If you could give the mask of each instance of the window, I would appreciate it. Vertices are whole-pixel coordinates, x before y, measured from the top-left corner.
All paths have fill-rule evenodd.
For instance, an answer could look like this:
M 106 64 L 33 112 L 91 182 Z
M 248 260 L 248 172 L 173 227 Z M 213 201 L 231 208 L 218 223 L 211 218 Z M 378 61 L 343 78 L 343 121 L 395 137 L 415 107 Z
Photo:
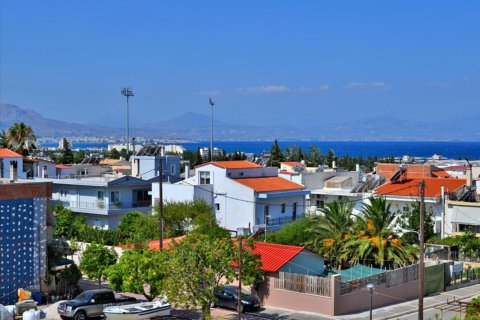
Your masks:
M 242 176 L 245 174 L 242 172 L 240 172 L 239 175 Z
M 175 165 L 171 165 L 171 174 L 174 175 L 175 173 Z
M 297 202 L 293 203 L 293 209 L 292 214 L 295 218 L 296 217 L 297 211 L 297 203 L 295 203 Z
M 112 203 L 116 203 L 120 202 L 119 195 L 119 191 L 111 191 L 111 195 L 110 199 Z
M 220 209 L 220 203 L 215 203 L 216 210 L 219 211 Z
M 97 191 L 97 200 L 103 200 L 104 198 L 104 192 L 102 191 Z
M 199 172 L 200 184 L 210 184 L 210 172 L 208 171 L 201 171 Z
M 286 205 L 287 204 L 283 203 L 281 205 L 281 213 L 285 213 L 285 209 Z
M 269 214 L 269 207 L 270 206 L 266 205 L 264 207 L 264 223 L 267 224 L 268 224 Z

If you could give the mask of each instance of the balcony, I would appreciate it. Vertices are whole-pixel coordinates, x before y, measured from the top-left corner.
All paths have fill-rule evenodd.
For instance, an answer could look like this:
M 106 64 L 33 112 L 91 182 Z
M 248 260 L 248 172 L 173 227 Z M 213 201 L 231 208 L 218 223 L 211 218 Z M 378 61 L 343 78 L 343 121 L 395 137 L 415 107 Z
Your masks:
M 127 211 L 131 210 L 132 211 L 138 210 L 138 208 L 151 208 L 151 201 L 122 202 L 118 201 L 110 203 L 106 202 L 102 200 L 90 201 L 61 201 L 57 200 L 56 202 L 61 204 L 65 207 L 71 209 L 74 211 L 81 211 L 85 210 L 85 213 L 93 213 L 98 212 L 107 213 L 110 211 L 116 211 L 120 210 Z

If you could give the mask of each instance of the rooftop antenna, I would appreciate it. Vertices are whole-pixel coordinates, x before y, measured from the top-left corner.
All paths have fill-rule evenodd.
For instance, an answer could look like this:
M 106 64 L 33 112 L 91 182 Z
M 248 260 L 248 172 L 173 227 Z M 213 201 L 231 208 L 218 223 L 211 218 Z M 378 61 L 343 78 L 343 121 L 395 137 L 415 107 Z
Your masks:
M 133 97 L 135 95 L 130 87 L 125 87 L 121 89 L 121 94 L 126 97 L 126 157 L 128 161 L 129 155 L 129 97 Z
M 213 107 L 215 104 L 211 97 L 209 97 L 209 103 L 211 107 L 211 133 L 210 150 L 210 162 L 214 161 L 213 160 Z

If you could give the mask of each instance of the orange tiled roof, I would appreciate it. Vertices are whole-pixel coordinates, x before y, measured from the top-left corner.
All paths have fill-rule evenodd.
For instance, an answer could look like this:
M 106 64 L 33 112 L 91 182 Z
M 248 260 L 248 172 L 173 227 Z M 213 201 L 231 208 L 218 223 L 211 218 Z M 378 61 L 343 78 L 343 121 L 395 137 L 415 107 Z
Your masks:
M 180 242 L 186 237 L 184 236 L 179 236 L 179 237 L 163 239 L 163 248 L 165 249 L 169 249 L 171 245 L 172 247 L 173 242 Z M 159 246 L 160 240 L 153 240 L 148 242 L 148 250 L 159 250 Z M 125 244 L 127 245 L 119 246 L 125 249 L 130 249 L 134 248 L 134 244 Z
M 443 169 L 428 165 L 416 164 L 408 164 L 406 166 L 408 179 L 413 178 L 422 178 L 434 176 L 437 177 L 443 177 L 445 178 L 450 177 Z M 390 180 L 394 173 L 400 169 L 400 164 L 396 164 L 378 163 L 376 167 L 376 174 L 380 175 L 385 176 L 386 180 Z
M 377 188 L 374 192 L 374 194 L 389 196 L 418 197 L 420 196 L 420 186 L 421 178 L 416 178 L 414 179 L 408 179 L 401 183 L 395 183 L 389 182 Z M 466 184 L 466 179 L 440 178 L 423 178 L 425 182 L 425 197 L 436 198 L 441 197 L 441 187 L 444 186 L 445 192 L 454 192 Z
M 280 164 L 283 164 L 289 166 L 305 166 L 305 164 L 300 162 L 290 161 L 288 162 L 280 162 Z
M 244 160 L 240 160 L 238 161 L 222 161 L 208 162 L 200 165 L 195 168 L 197 168 L 210 164 L 226 169 L 243 169 L 256 168 L 260 168 L 263 166 Z
M 253 189 L 257 192 L 282 191 L 293 190 L 300 190 L 304 189 L 304 186 L 279 177 L 259 177 L 255 178 L 247 178 L 231 179 L 248 187 Z
M 269 272 L 275 272 L 277 271 L 288 262 L 304 249 L 304 247 L 286 245 L 260 242 L 255 242 L 253 253 L 259 255 L 262 262 L 262 270 Z M 246 245 L 246 249 L 252 252 L 252 249 Z
M 0 148 L 0 158 L 22 158 L 22 155 L 19 154 L 6 148 Z
M 114 165 L 116 163 L 122 161 L 118 159 L 112 159 L 108 158 L 110 159 L 102 159 L 99 164 L 102 165 Z

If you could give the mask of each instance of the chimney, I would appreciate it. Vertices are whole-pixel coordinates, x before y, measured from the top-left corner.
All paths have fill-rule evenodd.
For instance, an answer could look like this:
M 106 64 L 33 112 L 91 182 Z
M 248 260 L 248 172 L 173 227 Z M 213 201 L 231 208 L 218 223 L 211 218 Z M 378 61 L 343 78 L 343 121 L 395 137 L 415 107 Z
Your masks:
M 360 172 L 360 164 L 356 164 L 356 170 L 354 171 L 359 172 Z
M 45 178 L 47 167 L 48 166 L 42 166 L 41 175 L 42 178 Z
M 469 187 L 469 189 L 472 185 L 472 167 L 470 164 L 467 168 L 466 176 L 467 182 L 467 187 Z
M 160 154 L 161 156 L 165 156 L 165 146 L 161 146 L 160 149 Z
M 10 161 L 10 182 L 12 182 L 16 181 L 18 177 L 17 175 L 18 171 L 17 166 L 18 168 L 18 164 L 17 161 Z
M 185 179 L 188 179 L 190 176 L 190 168 L 188 164 L 186 165 L 185 166 L 185 171 L 184 176 L 185 174 Z
M 336 169 L 336 163 L 333 159 L 332 163 L 331 167 L 333 168 L 331 169 Z

